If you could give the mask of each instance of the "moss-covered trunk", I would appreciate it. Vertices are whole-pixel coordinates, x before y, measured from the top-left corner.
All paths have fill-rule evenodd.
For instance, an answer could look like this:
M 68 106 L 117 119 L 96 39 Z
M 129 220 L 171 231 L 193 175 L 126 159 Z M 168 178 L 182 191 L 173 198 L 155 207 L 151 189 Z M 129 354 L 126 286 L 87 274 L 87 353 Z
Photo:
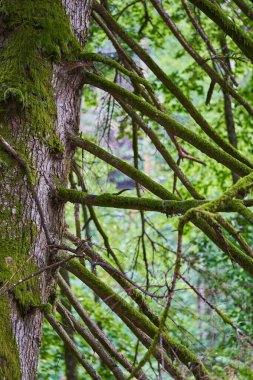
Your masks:
M 54 272 L 47 272 L 9 290 L 10 285 L 49 263 L 53 252 L 49 247 L 49 243 L 61 241 L 64 226 L 63 205 L 54 202 L 50 196 L 56 182 L 66 184 L 73 152 L 65 132 L 76 132 L 78 128 L 82 70 L 78 69 L 68 70 L 70 63 L 76 60 L 85 42 L 90 8 L 90 0 L 54 0 L 1 0 L 0 5 L 0 187 L 0 284 L 0 379 L 21 379 L 30 380 L 35 379 L 41 335 L 42 319 L 40 309 L 36 307 L 48 301 L 53 285 Z

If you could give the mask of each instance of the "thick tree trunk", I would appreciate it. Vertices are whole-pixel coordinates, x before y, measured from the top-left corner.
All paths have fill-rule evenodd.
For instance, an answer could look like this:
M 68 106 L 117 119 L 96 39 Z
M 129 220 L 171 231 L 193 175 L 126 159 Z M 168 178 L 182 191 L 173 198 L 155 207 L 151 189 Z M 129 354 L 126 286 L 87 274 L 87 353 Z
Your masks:
M 44 272 L 41 276 L 17 286 L 10 291 L 8 286 L 49 263 L 54 252 L 48 245 L 53 242 L 60 243 L 64 226 L 64 211 L 62 203 L 55 203 L 50 195 L 55 185 L 55 181 L 66 184 L 70 168 L 73 151 L 67 139 L 67 132 L 74 132 L 78 131 L 82 73 L 81 69 L 69 71 L 65 68 L 75 59 L 84 44 L 87 32 L 91 1 L 75 0 L 52 1 L 48 0 L 3 0 L 0 5 L 0 134 L 1 138 L 0 151 L 0 213 L 2 221 L 0 228 L 0 280 L 1 284 L 0 297 L 0 379 L 14 380 L 35 380 L 42 329 L 42 314 L 38 306 L 48 302 L 53 286 L 54 273 Z M 16 156 L 10 146 L 16 151 Z

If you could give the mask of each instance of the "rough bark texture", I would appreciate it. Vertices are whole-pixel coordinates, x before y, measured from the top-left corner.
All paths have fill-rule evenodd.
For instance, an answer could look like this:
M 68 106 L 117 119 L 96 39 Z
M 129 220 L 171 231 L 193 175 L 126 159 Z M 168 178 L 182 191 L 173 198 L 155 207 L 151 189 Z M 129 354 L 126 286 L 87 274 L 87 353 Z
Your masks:
M 73 152 L 65 133 L 78 131 L 81 88 L 83 79 L 81 69 L 66 71 L 64 62 L 73 60 L 74 54 L 84 45 L 87 31 L 91 1 L 73 0 L 57 1 L 25 0 L 21 2 L 13 0 L 3 0 L 0 5 L 0 58 L 1 62 L 0 77 L 0 134 L 28 164 L 29 174 L 1 145 L 0 150 L 0 215 L 3 222 L 0 227 L 0 304 L 1 311 L 0 320 L 0 379 L 35 380 L 42 329 L 42 313 L 37 306 L 46 302 L 52 290 L 54 273 L 44 273 L 39 277 L 18 286 L 8 293 L 8 281 L 11 283 L 46 265 L 50 260 L 49 240 L 43 227 L 43 218 L 37 207 L 41 206 L 51 243 L 61 241 L 64 224 L 63 204 L 53 202 L 50 195 L 56 180 L 66 184 Z M 36 200 L 32 188 L 38 196 L 39 204 Z M 64 41 L 69 34 L 68 41 Z

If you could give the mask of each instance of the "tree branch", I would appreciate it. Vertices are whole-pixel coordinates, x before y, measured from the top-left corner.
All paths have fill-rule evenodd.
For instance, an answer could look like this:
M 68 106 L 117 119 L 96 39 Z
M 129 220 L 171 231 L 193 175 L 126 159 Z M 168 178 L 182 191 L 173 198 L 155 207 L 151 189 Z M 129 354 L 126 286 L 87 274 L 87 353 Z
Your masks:
M 157 331 L 157 327 L 144 316 L 118 295 L 108 286 L 87 270 L 86 268 L 76 261 L 66 263 L 66 269 L 68 270 L 76 276 L 96 293 L 127 325 L 128 323 L 128 319 L 140 329 L 153 339 Z M 211 379 L 206 369 L 201 361 L 190 351 L 180 343 L 176 342 L 165 333 L 163 335 L 163 341 L 169 348 L 174 350 L 179 358 L 193 373 L 197 380 L 211 380 Z
M 60 287 L 69 300 L 69 301 L 79 315 L 92 333 L 98 341 L 102 344 L 112 357 L 113 357 L 130 373 L 133 369 L 132 364 L 126 359 L 124 355 L 120 354 L 114 346 L 109 340 L 101 329 L 91 320 L 89 316 L 80 303 L 74 295 L 70 288 L 64 280 L 59 274 L 58 277 L 58 283 Z M 137 375 L 140 379 L 145 380 L 145 376 L 143 372 L 139 371 Z
M 110 15 L 105 8 L 98 4 L 97 1 L 94 1 L 94 9 L 103 19 L 109 28 L 115 32 L 137 55 L 150 69 L 164 85 L 177 99 L 206 134 L 221 147 L 231 155 L 252 168 L 253 168 L 253 163 L 252 163 L 232 146 L 217 133 L 208 123 L 199 111 L 194 106 L 191 102 L 171 80 L 168 76 L 155 62 L 145 50 L 130 37 Z M 253 116 L 253 110 L 249 104 L 234 91 L 233 95 L 247 110 Z
M 48 321 L 52 327 L 57 333 L 60 337 L 67 345 L 79 362 L 91 377 L 92 379 L 97 380 L 103 380 L 100 376 L 95 370 L 87 361 L 85 357 L 77 348 L 74 342 L 71 340 L 66 332 L 59 322 L 55 319 L 53 315 L 47 311 L 46 310 L 45 315 L 45 316 Z
M 235 172 L 239 175 L 242 176 L 250 173 L 250 167 L 242 163 L 209 141 L 198 134 L 188 129 L 168 115 L 158 110 L 158 109 L 144 101 L 139 97 L 134 94 L 98 75 L 87 72 L 85 74 L 85 83 L 90 84 L 118 97 L 125 102 L 126 98 L 128 103 L 129 104 L 164 127 L 168 134 L 172 134 L 181 138 L 207 155 Z
M 130 165 L 126 162 L 118 158 L 107 152 L 103 149 L 89 140 L 72 135 L 69 136 L 69 137 L 73 144 L 87 151 L 106 162 L 120 171 L 147 189 L 152 193 L 163 199 L 172 199 L 176 200 L 179 198 L 173 194 L 142 172 L 136 169 Z
M 237 26 L 235 22 L 228 18 L 226 14 L 217 3 L 213 3 L 208 0 L 188 0 L 197 7 L 203 12 L 227 34 L 229 35 L 239 48 L 245 55 L 247 57 L 253 62 L 253 41 L 249 34 L 242 29 L 241 27 Z
M 61 302 L 57 301 L 56 307 L 58 312 L 61 314 L 65 321 L 69 321 L 69 325 L 74 328 L 75 331 L 79 333 L 82 338 L 89 344 L 93 351 L 97 353 L 101 360 L 110 370 L 114 375 L 116 379 L 121 380 L 125 380 L 126 378 L 120 369 L 113 360 L 100 343 L 88 330 L 83 327 L 69 311 L 65 308 Z

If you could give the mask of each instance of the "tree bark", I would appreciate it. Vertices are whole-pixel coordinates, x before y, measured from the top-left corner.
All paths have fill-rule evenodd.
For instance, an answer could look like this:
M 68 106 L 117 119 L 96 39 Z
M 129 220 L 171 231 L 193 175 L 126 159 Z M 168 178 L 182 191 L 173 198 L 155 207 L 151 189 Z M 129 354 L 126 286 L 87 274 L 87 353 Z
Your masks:
M 26 276 L 49 263 L 54 250 L 48 246 L 53 242 L 57 243 L 61 241 L 64 227 L 64 207 L 62 203 L 55 203 L 50 195 L 56 181 L 67 184 L 73 150 L 67 138 L 66 132 L 78 132 L 81 90 L 83 78 L 81 69 L 66 70 L 85 44 L 91 5 L 91 1 L 73 0 L 54 1 L 44 0 L 31 1 L 3 0 L 0 6 L 0 57 L 1 61 L 0 74 L 0 135 L 5 143 L 0 145 L 0 211 L 3 222 L 0 226 L 0 280 L 1 284 L 0 297 L 0 379 L 35 380 L 42 329 L 42 315 L 39 306 L 47 302 L 54 287 L 54 272 L 45 272 L 41 275 L 8 291 L 8 285 Z

